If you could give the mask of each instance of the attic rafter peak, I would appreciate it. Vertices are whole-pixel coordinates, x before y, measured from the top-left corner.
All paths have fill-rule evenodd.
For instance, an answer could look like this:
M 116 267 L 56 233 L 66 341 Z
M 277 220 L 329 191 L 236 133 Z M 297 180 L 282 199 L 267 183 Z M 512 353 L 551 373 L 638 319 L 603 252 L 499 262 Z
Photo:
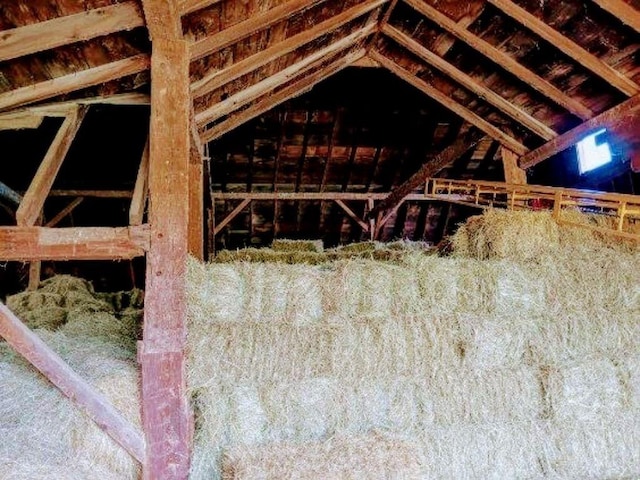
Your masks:
M 194 97 L 199 97 L 213 90 L 283 56 L 320 37 L 329 33 L 386 3 L 389 0 L 366 0 L 312 27 L 282 41 L 268 48 L 235 63 L 227 68 L 216 71 L 191 84 L 191 92 Z

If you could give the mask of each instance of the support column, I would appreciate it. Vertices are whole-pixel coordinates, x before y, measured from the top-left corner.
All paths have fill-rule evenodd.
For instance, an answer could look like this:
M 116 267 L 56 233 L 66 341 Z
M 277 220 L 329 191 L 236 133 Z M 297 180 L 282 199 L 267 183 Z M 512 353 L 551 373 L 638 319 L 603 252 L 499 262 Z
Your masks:
M 146 284 L 143 340 L 139 354 L 142 372 L 142 394 L 143 422 L 147 447 L 143 475 L 145 480 L 187 480 L 189 471 L 193 424 L 186 388 L 185 344 L 186 340 L 186 285 L 185 281 L 189 232 L 189 186 L 190 130 L 189 57 L 188 44 L 184 40 L 157 37 L 152 40 L 151 81 L 151 102 L 149 176 L 149 202 L 150 248 L 147 255 Z

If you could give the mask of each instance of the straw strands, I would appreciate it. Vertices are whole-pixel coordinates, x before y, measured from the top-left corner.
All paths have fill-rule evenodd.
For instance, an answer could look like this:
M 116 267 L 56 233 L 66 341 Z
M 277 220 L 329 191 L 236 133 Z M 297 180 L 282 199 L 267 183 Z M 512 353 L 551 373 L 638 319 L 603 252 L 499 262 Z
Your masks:
M 312 442 L 301 444 L 278 443 L 255 448 L 236 448 L 225 453 L 222 466 L 224 480 L 248 480 L 285 479 L 308 480 L 322 478 L 353 480 L 359 479 L 384 480 L 390 479 L 415 480 L 422 478 L 421 469 L 420 448 L 412 441 L 375 432 L 366 436 L 343 437 L 333 437 L 323 442 Z
M 402 436 L 419 446 L 420 478 L 611 478 L 640 476 L 640 459 L 632 450 L 635 440 L 617 438 L 626 426 L 632 433 L 640 399 L 638 349 L 640 342 L 640 257 L 635 251 L 603 244 L 589 232 L 592 242 L 571 253 L 571 238 L 582 238 L 583 230 L 571 237 L 545 213 L 493 214 L 464 224 L 466 249 L 448 257 L 425 255 L 425 250 L 405 251 L 391 263 L 364 258 L 344 258 L 315 265 L 237 262 L 204 264 L 191 260 L 189 266 L 189 383 L 198 417 L 191 479 L 220 478 L 222 464 L 231 462 L 237 479 L 245 468 L 266 478 L 304 477 L 298 466 L 278 456 L 279 449 L 304 452 L 310 444 L 324 449 L 334 437 L 355 442 L 373 432 Z M 378 246 L 366 242 L 352 249 L 370 254 Z M 598 456 L 591 467 L 585 459 L 595 448 Z

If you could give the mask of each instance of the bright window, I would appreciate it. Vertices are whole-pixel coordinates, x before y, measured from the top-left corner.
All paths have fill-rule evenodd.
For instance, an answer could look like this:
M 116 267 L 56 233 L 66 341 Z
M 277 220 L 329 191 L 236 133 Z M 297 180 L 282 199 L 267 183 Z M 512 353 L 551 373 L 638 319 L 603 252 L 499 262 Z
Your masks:
M 606 138 L 606 129 L 602 129 L 591 134 L 576 144 L 577 153 L 579 168 L 581 174 L 585 173 L 611 162 L 612 158 L 611 150 Z

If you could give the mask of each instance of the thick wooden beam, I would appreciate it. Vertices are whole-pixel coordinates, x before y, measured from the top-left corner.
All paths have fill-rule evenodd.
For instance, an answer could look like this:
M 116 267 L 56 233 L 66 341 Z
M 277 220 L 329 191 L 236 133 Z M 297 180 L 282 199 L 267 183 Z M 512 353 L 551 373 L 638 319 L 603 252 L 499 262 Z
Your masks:
M 237 42 L 242 39 L 247 37 L 256 32 L 268 28 L 277 23 L 285 20 L 289 17 L 297 13 L 310 8 L 324 1 L 325 0 L 289 0 L 260 14 L 253 16 L 230 27 L 218 33 L 204 38 L 192 43 L 190 47 L 191 60 L 195 60 L 211 54 Z
M 501 149 L 501 154 L 504 171 L 505 182 L 509 184 L 527 184 L 527 178 L 526 171 L 522 169 L 518 166 L 518 155 L 503 147 Z
M 147 204 L 148 196 L 149 155 L 149 141 L 148 138 L 143 150 L 140 164 L 137 175 L 130 206 L 129 213 L 129 225 L 139 225 L 143 223 L 145 208 Z
M 223 0 L 178 0 L 178 4 L 179 10 L 181 15 L 185 15 L 218 3 Z
M 58 172 L 85 115 L 87 107 L 79 107 L 68 116 L 61 126 L 38 169 L 16 213 L 17 224 L 21 226 L 33 226 L 40 215 L 44 204 Z
M 60 17 L 53 19 L 3 31 L 0 37 L 0 62 L 70 44 L 87 40 L 119 31 L 128 30 L 145 25 L 138 4 L 134 1 L 125 1 L 125 2 L 94 9 L 72 15 Z
M 19 112 L 10 114 L 0 115 L 0 130 L 36 129 L 40 126 L 43 120 L 43 116 L 39 115 L 35 115 L 27 112 Z
M 541 137 L 548 140 L 557 136 L 556 132 L 520 108 L 512 104 L 489 88 L 479 83 L 471 77 L 425 47 L 401 31 L 389 25 L 384 25 L 382 32 L 432 66 L 436 68 L 475 94 Z
M 640 93 L 622 103 L 600 114 L 557 137 L 538 148 L 521 157 L 519 163 L 520 168 L 527 169 L 572 146 L 590 132 L 596 129 L 602 128 L 606 128 L 614 131 L 621 126 L 628 124 L 636 124 L 640 123 Z
M 201 126 L 224 116 L 240 108 L 295 77 L 304 73 L 322 64 L 326 57 L 349 48 L 372 33 L 375 29 L 375 24 L 371 24 L 317 51 L 288 67 L 270 76 L 259 82 L 244 89 L 222 101 L 196 113 L 195 118 L 197 124 Z
M 114 408 L 107 398 L 80 376 L 34 333 L 30 330 L 9 310 L 7 306 L 0 302 L 0 334 L 9 344 L 38 370 L 67 397 L 87 415 L 106 433 L 140 463 L 144 458 L 145 445 L 141 433 Z
M 19 106 L 53 97 L 103 83 L 126 76 L 136 74 L 149 68 L 149 58 L 147 54 L 140 54 L 135 56 L 76 72 L 71 73 L 52 79 L 23 87 L 0 94 L 0 110 L 7 110 Z
M 147 261 L 143 341 L 139 352 L 142 374 L 143 423 L 147 442 L 146 459 L 143 474 L 145 480 L 187 480 L 189 472 L 193 425 L 186 387 L 185 349 L 186 335 L 186 270 L 188 253 L 190 133 L 189 52 L 187 41 L 155 37 L 152 43 L 149 196 L 150 249 L 147 255 Z
M 462 27 L 432 6 L 421 0 L 403 0 L 410 6 L 491 60 L 498 65 L 538 91 L 545 96 L 575 115 L 582 119 L 588 119 L 594 115 L 592 111 L 573 98 L 563 92 L 546 80 L 531 71 L 519 63 L 515 59 Z
M 604 10 L 610 13 L 621 21 L 637 31 L 640 32 L 640 12 L 630 4 L 625 2 L 624 0 L 592 0 Z
M 191 89 L 193 97 L 199 97 L 262 66 L 267 64 L 336 29 L 384 4 L 387 0 L 367 0 L 298 34 L 288 38 L 268 48 L 246 58 L 224 69 L 216 71 L 191 84 Z
M 527 147 L 522 144 L 493 125 L 446 95 L 435 87 L 420 79 L 396 64 L 396 63 L 375 51 L 370 53 L 371 57 L 394 74 L 407 82 L 484 132 L 511 150 L 515 151 L 522 155 L 528 151 Z
M 161 38 L 177 40 L 181 40 L 183 35 L 179 8 L 177 0 L 143 0 L 142 3 L 144 11 L 144 15 L 152 42 L 156 39 Z
M 510 17 L 542 38 L 576 61 L 580 65 L 586 68 L 628 96 L 632 96 L 640 92 L 640 87 L 633 81 L 607 64 L 567 37 L 557 31 L 523 8 L 509 0 L 488 0 L 488 2 L 495 6 Z M 635 14 L 640 17 L 640 11 Z
M 387 197 L 367 213 L 369 218 L 375 218 L 381 213 L 395 208 L 410 194 L 417 188 L 425 184 L 430 177 L 434 175 L 461 156 L 470 149 L 474 147 L 481 141 L 482 137 L 481 133 L 475 130 L 471 130 L 465 137 L 460 137 L 452 144 L 447 147 L 433 158 L 425 162 L 421 168 L 402 184 L 396 187 L 389 193 Z
M 149 240 L 149 231 L 146 225 L 134 227 L 87 227 L 65 228 L 30 227 L 0 227 L 0 261 L 70 260 L 114 260 L 129 259 L 142 256 L 148 248 Z
M 296 80 L 276 93 L 266 95 L 244 110 L 232 116 L 209 129 L 205 130 L 201 133 L 202 142 L 208 142 L 220 137 L 226 133 L 282 103 L 289 99 L 297 96 L 309 90 L 316 84 L 355 62 L 365 54 L 364 49 L 346 55 L 343 57 L 319 71 Z

